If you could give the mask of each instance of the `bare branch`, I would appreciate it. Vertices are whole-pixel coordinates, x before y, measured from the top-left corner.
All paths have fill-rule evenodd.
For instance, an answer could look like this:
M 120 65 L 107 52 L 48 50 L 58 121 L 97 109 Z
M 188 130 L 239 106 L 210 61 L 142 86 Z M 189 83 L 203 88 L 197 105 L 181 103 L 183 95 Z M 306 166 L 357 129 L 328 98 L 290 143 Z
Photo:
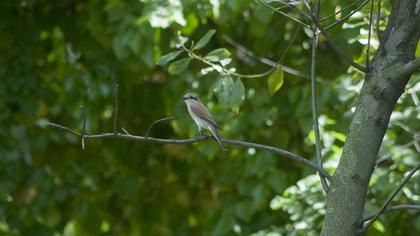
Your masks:
M 405 204 L 403 205 L 399 205 L 387 207 L 382 213 L 382 214 L 396 211 L 403 210 L 415 210 L 420 211 L 420 205 L 411 205 Z M 371 220 L 376 214 L 374 213 L 369 215 L 362 220 L 365 222 Z
M 278 13 L 298 23 L 308 28 L 310 28 L 312 27 L 307 24 L 303 22 L 298 19 L 291 16 L 281 11 L 277 8 L 272 7 L 270 4 L 266 3 L 265 2 L 261 0 L 256 0 L 259 2 L 267 7 L 268 7 L 273 10 L 273 11 Z M 281 3 L 286 4 L 286 3 L 281 2 Z M 287 4 L 288 6 L 290 5 L 288 4 Z
M 319 22 L 317 18 L 312 13 L 310 16 L 303 12 L 299 9 L 295 7 L 294 7 L 301 15 L 305 17 L 314 22 L 316 26 L 321 32 L 324 37 L 331 48 L 336 51 L 336 53 L 340 56 L 348 63 L 357 69 L 365 73 L 367 72 L 367 69 L 361 65 L 355 62 L 349 57 L 346 55 L 342 48 L 337 45 L 331 38 L 327 32 Z
M 117 125 L 118 121 L 118 97 L 119 93 L 118 92 L 119 86 L 116 82 L 115 84 L 114 93 L 115 101 L 114 106 L 114 110 L 113 114 L 114 116 L 113 131 L 115 135 L 117 132 L 117 128 L 116 128 L 118 124 Z
M 377 213 L 376 212 L 372 218 L 371 216 L 371 220 L 367 222 L 365 226 L 361 229 L 360 233 L 362 233 L 366 231 L 377 219 L 385 210 L 389 204 L 393 199 L 401 190 L 403 187 L 408 181 L 415 173 L 419 168 L 420 167 L 420 163 L 418 163 L 416 167 L 411 170 L 408 174 L 403 180 L 400 184 L 391 194 L 386 200 Z
M 380 156 L 377 158 L 375 166 L 376 167 L 380 166 L 381 164 L 392 158 L 393 153 L 387 153 L 387 154 Z M 416 140 L 413 140 L 407 143 L 402 145 L 396 146 L 395 147 L 397 154 L 400 150 L 404 150 L 414 145 L 415 141 Z
M 125 128 L 121 127 L 121 129 L 124 133 L 125 134 L 130 135 L 130 134 Z
M 369 1 L 370 0 L 367 0 L 364 2 L 358 7 L 352 11 L 347 15 L 341 19 L 336 21 L 337 22 L 332 23 L 332 24 L 325 27 L 324 30 L 328 31 L 328 30 L 345 21 L 349 18 L 354 14 L 362 9 Z
M 311 98 L 312 108 L 312 113 L 313 125 L 315 134 L 316 154 L 317 163 L 318 167 L 322 169 L 322 158 L 320 138 L 319 130 L 318 117 L 317 105 L 316 84 L 316 70 L 317 54 L 318 36 L 317 27 L 315 27 L 313 32 L 312 45 L 311 69 L 311 86 L 312 94 Z M 322 186 L 325 192 L 327 193 L 329 188 L 325 178 L 320 174 L 319 174 Z M 315 8 L 313 15 L 318 19 L 320 8 L 320 0 L 317 0 Z
M 312 18 L 314 22 L 321 32 L 325 38 L 327 42 L 330 46 L 332 48 L 348 63 L 357 69 L 361 71 L 366 73 L 367 71 L 367 69 L 361 65 L 355 62 L 349 57 L 347 56 L 341 47 L 340 47 L 331 39 L 329 35 L 326 31 L 314 16 L 312 16 Z
M 156 126 L 154 125 L 160 122 L 165 121 L 176 118 L 172 116 L 170 117 L 166 117 L 155 121 L 150 125 L 149 126 L 146 133 L 145 138 L 148 138 L 149 136 L 150 131 L 153 126 Z M 124 130 L 123 130 L 123 131 L 127 132 Z
M 253 58 L 264 64 L 269 65 L 269 66 L 282 69 L 284 72 L 300 77 L 310 80 L 310 76 L 299 71 L 281 64 L 255 54 L 255 53 L 245 47 L 228 36 L 224 35 L 223 37 L 227 42 L 235 47 L 249 57 Z
M 61 129 L 67 132 L 68 132 L 73 135 L 80 137 L 82 135 L 74 131 L 67 127 L 54 123 L 49 122 L 45 122 L 45 125 L 48 125 L 58 129 Z
M 377 9 L 376 26 L 376 31 L 379 42 L 381 42 L 381 38 L 380 25 L 381 7 L 381 1 L 379 0 L 377 0 Z
M 368 40 L 366 54 L 365 59 L 366 65 L 366 69 L 369 70 L 369 52 L 370 46 L 371 34 L 371 30 L 372 26 L 373 16 L 374 0 L 371 0 L 370 13 L 369 17 L 368 32 Z
M 398 14 L 399 11 L 400 1 L 394 1 L 394 3 L 392 7 L 390 15 L 388 18 L 388 21 L 385 30 L 382 35 L 382 41 L 385 42 L 387 41 L 389 36 L 391 32 L 394 27 Z M 381 46 L 385 44 L 381 42 Z
M 401 69 L 401 74 L 407 76 L 405 75 L 409 75 L 413 73 L 418 69 L 420 68 L 420 56 L 419 58 L 415 58 L 415 59 L 405 64 Z
M 321 19 L 318 21 L 322 22 L 332 17 L 333 17 L 342 12 L 359 3 L 364 0 L 358 0 L 360 1 L 356 1 L 341 9 L 332 14 Z M 354 14 L 353 12 L 352 14 Z
M 164 139 L 132 135 L 125 131 L 125 133 L 104 133 L 98 134 L 84 135 L 84 139 L 96 139 L 109 138 L 124 139 L 133 140 L 141 142 L 146 142 L 164 144 L 189 144 L 199 142 L 201 142 L 205 140 L 214 139 L 213 136 L 203 136 L 197 137 L 190 139 Z M 298 162 L 318 172 L 328 178 L 332 178 L 325 170 L 320 168 L 314 163 L 298 155 L 282 149 L 266 145 L 248 142 L 244 141 L 234 140 L 221 138 L 224 144 L 228 144 L 246 147 L 250 147 L 274 153 L 287 158 Z M 66 127 L 58 124 L 48 122 L 46 124 L 55 128 L 65 131 L 78 137 L 82 135 Z
M 83 105 L 81 105 L 80 108 L 82 112 L 83 121 L 81 131 L 80 137 L 81 139 L 81 143 L 82 149 L 85 149 L 85 144 L 84 140 L 85 136 L 86 118 L 87 119 L 86 115 L 86 111 Z
M 196 59 L 212 67 L 216 67 L 217 66 L 221 68 L 220 73 L 222 73 L 226 75 L 232 75 L 241 78 L 260 78 L 265 76 L 271 73 L 273 69 L 273 68 L 265 72 L 258 74 L 253 74 L 249 75 L 241 74 L 234 72 L 232 72 L 228 69 L 221 65 L 210 61 L 200 55 L 195 54 L 193 50 L 188 49 L 184 44 L 181 44 L 182 48 L 186 51 L 191 58 Z

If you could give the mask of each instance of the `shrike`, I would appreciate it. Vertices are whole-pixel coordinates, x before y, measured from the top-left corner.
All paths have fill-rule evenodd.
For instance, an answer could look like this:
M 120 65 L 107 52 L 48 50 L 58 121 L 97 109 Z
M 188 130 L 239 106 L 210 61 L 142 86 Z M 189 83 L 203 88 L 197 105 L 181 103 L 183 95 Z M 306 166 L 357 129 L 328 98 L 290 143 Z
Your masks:
M 207 129 L 210 131 L 220 145 L 223 150 L 227 152 L 227 150 L 220 139 L 218 133 L 218 129 L 221 130 L 221 129 L 214 120 L 208 111 L 205 107 L 201 102 L 196 94 L 192 93 L 186 93 L 182 99 L 184 100 L 187 106 L 188 111 L 190 115 L 197 125 L 198 127 L 198 132 L 202 132 L 202 128 Z

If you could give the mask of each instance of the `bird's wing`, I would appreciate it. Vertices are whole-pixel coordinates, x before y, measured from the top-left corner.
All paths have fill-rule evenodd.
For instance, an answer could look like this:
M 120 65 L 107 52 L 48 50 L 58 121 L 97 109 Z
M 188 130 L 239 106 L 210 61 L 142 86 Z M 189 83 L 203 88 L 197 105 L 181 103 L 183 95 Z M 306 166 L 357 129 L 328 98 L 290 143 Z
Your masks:
M 192 112 L 193 112 L 200 118 L 206 121 L 212 125 L 216 128 L 220 130 L 222 130 L 221 129 L 214 120 L 213 118 L 206 108 L 199 102 L 195 102 L 191 107 Z

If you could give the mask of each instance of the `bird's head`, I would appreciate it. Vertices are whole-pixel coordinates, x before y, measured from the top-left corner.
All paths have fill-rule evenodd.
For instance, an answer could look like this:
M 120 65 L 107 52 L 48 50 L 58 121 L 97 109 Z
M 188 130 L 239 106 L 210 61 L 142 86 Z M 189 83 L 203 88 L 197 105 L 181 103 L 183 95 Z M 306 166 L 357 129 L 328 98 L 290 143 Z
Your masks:
M 198 96 L 194 93 L 186 93 L 183 97 L 182 99 L 186 102 L 196 101 L 200 101 L 199 100 Z

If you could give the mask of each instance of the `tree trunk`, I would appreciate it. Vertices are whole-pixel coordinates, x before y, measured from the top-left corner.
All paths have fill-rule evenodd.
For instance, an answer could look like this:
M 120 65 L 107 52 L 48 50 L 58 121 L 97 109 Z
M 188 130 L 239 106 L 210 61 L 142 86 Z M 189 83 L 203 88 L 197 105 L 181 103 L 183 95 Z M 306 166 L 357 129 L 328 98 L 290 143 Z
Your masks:
M 386 29 L 382 36 L 381 46 L 377 51 L 368 69 L 355 112 L 347 134 L 347 138 L 340 161 L 331 181 L 330 190 L 327 197 L 327 210 L 322 235 L 341 236 L 350 236 L 357 235 L 362 224 L 363 210 L 369 182 L 374 168 L 380 146 L 388 125 L 391 114 L 398 99 L 402 93 L 413 71 L 407 69 L 407 62 L 414 60 L 416 47 L 420 36 L 420 0 L 396 0 L 393 7 Z

